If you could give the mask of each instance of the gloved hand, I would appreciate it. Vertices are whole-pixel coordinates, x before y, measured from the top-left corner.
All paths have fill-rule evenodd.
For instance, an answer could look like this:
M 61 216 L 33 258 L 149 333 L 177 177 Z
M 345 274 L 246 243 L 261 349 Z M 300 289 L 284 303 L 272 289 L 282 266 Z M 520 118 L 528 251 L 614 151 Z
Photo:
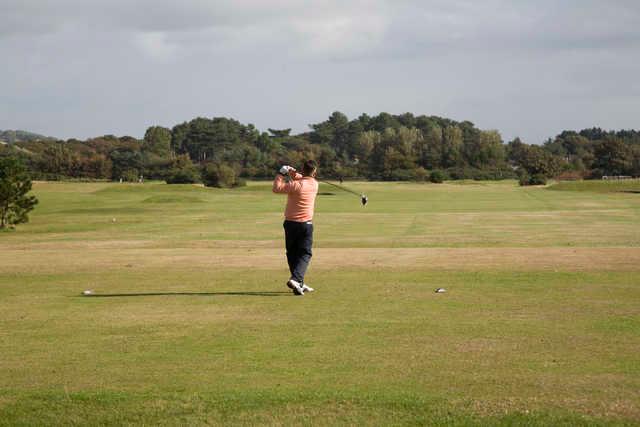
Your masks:
M 293 169 L 291 166 L 285 165 L 280 168 L 279 173 L 286 176 L 287 175 L 289 174 L 289 171 Z

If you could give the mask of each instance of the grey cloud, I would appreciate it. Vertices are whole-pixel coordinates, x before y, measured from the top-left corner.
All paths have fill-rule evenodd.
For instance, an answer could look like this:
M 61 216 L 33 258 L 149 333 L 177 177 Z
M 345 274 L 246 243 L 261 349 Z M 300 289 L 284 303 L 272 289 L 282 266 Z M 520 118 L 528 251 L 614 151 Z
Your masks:
M 408 54 L 453 49 L 466 51 L 484 49 L 489 52 L 503 50 L 516 51 L 528 50 L 535 51 L 547 51 L 573 49 L 637 48 L 640 44 L 640 3 L 626 2 L 583 1 L 579 3 L 550 1 L 520 2 L 495 0 L 483 2 L 450 2 L 447 7 L 434 11 L 415 2 L 404 2 L 404 9 L 398 14 L 388 46 L 408 46 Z
M 629 1 L 608 2 L 587 0 L 558 2 L 547 0 L 534 2 L 494 0 L 480 2 L 460 1 L 331 1 L 302 2 L 291 0 L 269 2 L 257 0 L 225 1 L 190 0 L 179 2 L 163 0 L 140 0 L 133 2 L 122 0 L 60 0 L 53 2 L 29 0 L 5 0 L 0 7 L 0 34 L 44 34 L 71 28 L 79 31 L 131 32 L 139 39 L 171 42 L 183 49 L 194 45 L 224 43 L 231 49 L 259 47 L 271 44 L 276 48 L 296 47 L 299 52 L 307 50 L 330 57 L 348 59 L 351 54 L 356 60 L 367 54 L 374 56 L 420 55 L 426 52 L 435 53 L 442 49 L 555 49 L 637 47 L 640 42 L 640 3 Z
M 22 128 L 63 137 L 86 137 L 102 133 L 144 134 L 144 127 L 153 124 L 170 125 L 197 115 L 228 115 L 262 127 L 293 127 L 299 131 L 338 108 L 349 114 L 410 111 L 472 120 L 481 126 L 502 129 L 506 139 L 518 134 L 536 143 L 567 126 L 632 127 L 639 110 L 636 77 L 640 69 L 640 5 L 637 1 L 551 0 L 528 1 L 362 0 L 341 1 L 187 0 L 181 1 L 153 0 L 3 0 L 0 4 L 0 55 L 11 60 L 0 71 L 0 128 Z

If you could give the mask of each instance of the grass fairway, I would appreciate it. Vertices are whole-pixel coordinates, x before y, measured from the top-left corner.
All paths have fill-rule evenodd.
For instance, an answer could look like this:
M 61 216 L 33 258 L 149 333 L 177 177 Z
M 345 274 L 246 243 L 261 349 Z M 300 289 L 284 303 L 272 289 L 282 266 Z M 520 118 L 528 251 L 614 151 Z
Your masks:
M 366 209 L 355 196 L 323 185 L 317 202 L 314 257 L 307 278 L 317 292 L 294 298 L 283 284 L 288 277 L 283 249 L 282 212 L 285 198 L 271 193 L 269 183 L 254 183 L 233 191 L 190 186 L 57 183 L 35 183 L 34 190 L 40 201 L 28 224 L 0 235 L 0 425 L 65 424 L 104 424 L 191 425 L 195 424 L 552 425 L 640 425 L 640 194 L 627 192 L 551 191 L 546 188 L 520 188 L 513 182 L 487 183 L 462 182 L 438 185 L 399 183 L 354 183 L 350 186 L 370 196 Z M 94 289 L 95 297 L 79 296 L 84 289 Z M 445 294 L 433 293 L 438 286 L 448 289 Z

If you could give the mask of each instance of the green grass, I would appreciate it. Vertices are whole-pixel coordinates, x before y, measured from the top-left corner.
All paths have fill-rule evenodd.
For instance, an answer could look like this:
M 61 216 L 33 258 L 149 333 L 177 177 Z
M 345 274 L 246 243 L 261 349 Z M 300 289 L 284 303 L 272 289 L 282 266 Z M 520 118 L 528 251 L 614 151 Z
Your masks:
M 283 197 L 270 193 L 270 183 L 255 182 L 243 189 L 223 190 L 157 184 L 37 183 L 34 188 L 40 202 L 29 223 L 0 237 L 0 425 L 98 424 L 193 425 L 202 424 L 419 425 L 637 425 L 640 421 L 640 287 L 640 200 L 636 194 L 551 191 L 544 188 L 520 188 L 513 182 L 466 184 L 346 183 L 369 196 L 370 204 L 364 209 L 356 196 L 323 186 L 316 206 L 316 253 L 307 278 L 317 291 L 301 298 L 292 296 L 283 284 L 287 274 L 282 246 Z M 96 297 L 80 296 L 83 289 L 94 289 Z M 445 287 L 448 293 L 434 294 L 436 287 Z
M 617 192 L 640 193 L 640 179 L 628 179 L 626 180 L 599 180 L 577 181 L 566 181 L 555 184 L 549 188 L 553 190 L 564 191 L 579 191 L 602 192 L 606 193 L 611 192 Z

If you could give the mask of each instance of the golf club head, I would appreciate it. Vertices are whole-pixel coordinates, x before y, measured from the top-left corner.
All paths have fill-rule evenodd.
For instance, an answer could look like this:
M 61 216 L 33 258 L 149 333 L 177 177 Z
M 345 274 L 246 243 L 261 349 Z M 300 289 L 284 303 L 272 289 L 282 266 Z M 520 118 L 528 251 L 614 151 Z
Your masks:
M 361 202 L 363 206 L 367 206 L 366 205 L 368 202 L 368 197 L 364 194 L 362 194 L 361 197 Z

